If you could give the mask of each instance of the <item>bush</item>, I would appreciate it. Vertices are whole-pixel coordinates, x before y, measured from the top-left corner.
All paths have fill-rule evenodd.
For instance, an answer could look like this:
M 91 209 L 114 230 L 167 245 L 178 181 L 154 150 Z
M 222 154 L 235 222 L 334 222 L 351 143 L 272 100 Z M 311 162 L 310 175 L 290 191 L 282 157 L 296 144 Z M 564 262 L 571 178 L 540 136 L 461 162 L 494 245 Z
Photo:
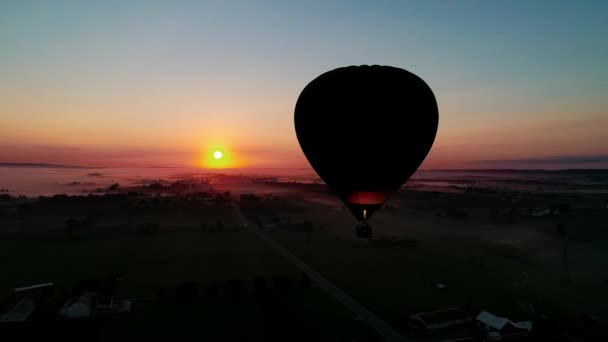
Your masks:
M 140 234 L 147 235 L 155 235 L 159 233 L 160 229 L 160 228 L 158 223 L 143 223 L 138 227 L 138 231 Z
M 299 286 L 301 290 L 306 292 L 310 290 L 311 285 L 311 281 L 309 277 L 306 273 L 302 272 L 300 277 Z
M 284 295 L 288 294 L 292 289 L 293 288 L 293 284 L 292 279 L 287 276 L 278 276 L 274 278 L 274 290 L 275 290 L 277 294 Z
M 240 280 L 229 280 L 226 285 L 225 290 L 226 295 L 232 297 L 236 298 L 240 298 L 246 296 L 247 292 L 247 288 L 244 282 Z
M 562 223 L 558 223 L 556 226 L 556 234 L 561 237 L 565 237 L 566 233 L 566 228 L 564 224 Z
M 176 301 L 181 304 L 193 303 L 197 301 L 199 289 L 198 283 L 193 281 L 188 281 L 190 282 L 185 282 L 179 285 L 176 289 Z
M 224 228 L 224 224 L 223 221 L 219 220 L 216 223 L 216 227 L 215 227 L 217 232 L 223 232 Z
M 466 211 L 454 209 L 449 209 L 447 212 L 447 216 L 451 218 L 458 219 L 467 219 L 469 218 L 469 214 Z
M 157 303 L 165 303 L 168 301 L 169 297 L 168 291 L 166 288 L 162 288 L 156 293 L 156 297 L 155 298 Z
M 209 284 L 207 288 L 207 296 L 210 298 L 217 298 L 219 290 L 217 283 L 213 282 Z
M 254 295 L 259 296 L 264 296 L 267 292 L 268 290 L 267 283 L 264 277 L 260 275 L 259 275 L 255 277 L 254 276 L 252 291 Z

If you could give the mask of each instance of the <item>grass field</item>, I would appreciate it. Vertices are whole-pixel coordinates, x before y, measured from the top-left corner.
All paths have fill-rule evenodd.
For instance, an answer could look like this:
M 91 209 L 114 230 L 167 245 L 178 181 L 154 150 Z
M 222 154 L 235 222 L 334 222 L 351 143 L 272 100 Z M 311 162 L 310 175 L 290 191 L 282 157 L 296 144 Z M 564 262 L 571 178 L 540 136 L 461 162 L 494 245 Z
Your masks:
M 536 217 L 520 213 L 552 205 L 538 199 L 523 199 L 517 202 L 492 195 L 468 194 L 426 194 L 419 191 L 399 194 L 373 217 L 374 240 L 354 239 L 354 220 L 335 198 L 318 193 L 306 197 L 292 193 L 243 206 L 243 211 L 253 222 L 256 218 L 266 223 L 288 220 L 293 224 L 311 220 L 315 229 L 311 234 L 281 229 L 276 224 L 266 233 L 396 328 L 407 332 L 406 319 L 410 314 L 455 306 L 469 306 L 474 310 L 486 310 L 518 320 L 530 319 L 542 314 L 566 322 L 575 322 L 581 314 L 608 315 L 608 272 L 604 265 L 608 259 L 608 210 L 595 206 L 593 197 L 578 201 L 569 211 L 558 216 Z M 135 300 L 134 311 L 128 321 L 117 321 L 98 329 L 108 334 L 125 331 L 127 336 L 151 335 L 169 338 L 175 333 L 214 339 L 223 334 L 234 339 L 255 335 L 281 339 L 281 334 L 295 333 L 303 339 L 317 340 L 325 336 L 335 340 L 347 340 L 355 335 L 361 340 L 373 340 L 378 337 L 353 321 L 353 315 L 317 289 L 282 300 L 281 310 L 293 319 L 274 316 L 268 306 L 251 296 L 236 302 L 229 298 L 214 300 L 204 297 L 204 290 L 213 282 L 221 287 L 231 280 L 243 280 L 250 288 L 253 277 L 262 276 L 270 282 L 275 276 L 287 276 L 297 282 L 300 272 L 262 242 L 251 232 L 243 228 L 230 203 L 199 203 L 179 198 L 167 199 L 149 198 L 142 203 L 130 198 L 68 199 L 78 204 L 74 207 L 48 202 L 31 204 L 24 219 L 13 216 L 0 219 L 3 230 L 0 242 L 0 297 L 9 295 L 13 287 L 52 281 L 60 288 L 70 287 L 79 281 L 101 277 L 110 272 L 123 273 L 127 278 L 119 286 L 119 296 Z M 155 294 L 164 287 L 172 294 L 176 286 L 185 281 L 198 281 L 203 294 L 199 302 L 188 306 L 178 305 L 172 301 L 162 304 L 153 301 Z M 564 223 L 568 228 L 569 283 L 562 282 L 562 255 L 564 239 L 556 234 L 556 223 Z M 66 220 L 71 217 L 92 217 L 90 225 L 74 234 L 66 234 Z M 158 223 L 158 232 L 142 233 L 138 228 L 144 223 Z M 449 211 L 468 213 L 465 218 L 451 217 Z M 495 208 L 499 215 L 492 216 L 490 208 Z
M 257 340 L 324 341 L 380 341 L 379 337 L 370 329 L 353 319 L 352 315 L 337 304 L 323 292 L 314 288 L 307 292 L 294 293 L 271 303 L 253 296 L 236 299 L 232 298 L 199 299 L 196 303 L 184 304 L 177 304 L 173 301 L 162 303 L 142 300 L 135 303 L 131 315 L 124 317 L 75 322 L 49 322 L 33 325 L 0 329 L 0 336 L 7 339 L 18 338 L 27 340 L 38 338 L 60 337 L 64 341 L 79 341 L 84 339 L 98 341 L 171 341 L 175 340 L 186 341 L 210 340 L 215 341 Z
M 48 334 L 73 334 L 74 341 L 85 336 L 94 336 L 96 340 L 172 339 L 178 336 L 191 340 L 210 339 L 214 340 L 259 339 L 319 340 L 327 338 L 338 341 L 361 340 L 376 340 L 377 336 L 355 320 L 352 314 L 320 290 L 314 287 L 307 291 L 299 289 L 300 272 L 246 229 L 238 229 L 233 209 L 228 209 L 223 205 L 210 205 L 198 212 L 171 216 L 170 211 L 160 215 L 142 214 L 133 218 L 130 226 L 126 225 L 122 217 L 107 215 L 96 220 L 94 224 L 74 236 L 67 236 L 60 222 L 65 222 L 65 217 L 48 215 L 34 220 L 25 220 L 25 226 L 33 229 L 11 230 L 0 238 L 0 267 L 4 275 L 0 278 L 0 295 L 6 299 L 15 287 L 47 282 L 53 282 L 59 290 L 68 288 L 83 280 L 102 278 L 111 271 L 124 274 L 126 279 L 119 283 L 118 295 L 133 300 L 133 310 L 128 318 L 119 320 L 100 320 L 82 325 L 55 324 L 22 330 L 11 331 L 12 336 L 43 337 Z M 282 276 L 292 279 L 294 287 L 292 291 L 273 300 L 261 299 L 251 294 L 236 299 L 221 293 L 226 283 L 235 280 L 242 281 L 251 292 L 252 280 L 257 276 L 263 276 L 271 289 L 275 277 Z M 201 289 L 199 301 L 189 304 L 177 304 L 173 298 L 176 286 L 185 281 L 196 281 Z M 141 234 L 136 229 L 142 222 L 160 222 L 160 232 L 152 234 Z M 163 287 L 169 291 L 169 301 L 162 303 L 155 302 L 155 295 Z M 209 284 L 219 285 L 220 294 L 213 298 L 205 295 Z M 57 224 L 36 228 L 34 222 L 46 220 Z M 215 227 L 217 221 L 223 221 L 221 231 Z M 201 222 L 209 223 L 204 229 Z
M 503 211 L 542 205 L 538 200 L 514 204 L 508 201 L 452 193 L 448 198 L 431 198 L 415 193 L 411 195 L 401 195 L 373 217 L 374 239 L 370 241 L 354 239 L 354 223 L 348 212 L 341 209 L 339 203 L 328 205 L 286 199 L 274 209 L 293 221 L 310 220 L 325 229 L 313 232 L 309 243 L 307 234 L 273 229 L 270 235 L 350 294 L 379 314 L 395 327 L 404 329 L 408 314 L 456 306 L 469 306 L 477 310 L 486 310 L 518 320 L 531 319 L 541 314 L 557 319 L 574 322 L 582 314 L 608 315 L 608 295 L 605 289 L 608 282 L 608 271 L 604 266 L 608 259 L 608 232 L 604 229 L 608 214 L 600 209 L 574 208 L 567 214 L 539 218 L 522 215 L 506 220 L 491 220 L 488 206 L 496 206 Z M 572 228 L 568 238 L 570 283 L 562 283 L 562 254 L 563 240 L 554 233 L 557 222 L 562 222 Z M 436 215 L 440 209 L 446 210 L 451 208 L 466 211 L 470 216 L 466 219 L 455 219 Z M 265 207 L 266 212 L 274 212 Z

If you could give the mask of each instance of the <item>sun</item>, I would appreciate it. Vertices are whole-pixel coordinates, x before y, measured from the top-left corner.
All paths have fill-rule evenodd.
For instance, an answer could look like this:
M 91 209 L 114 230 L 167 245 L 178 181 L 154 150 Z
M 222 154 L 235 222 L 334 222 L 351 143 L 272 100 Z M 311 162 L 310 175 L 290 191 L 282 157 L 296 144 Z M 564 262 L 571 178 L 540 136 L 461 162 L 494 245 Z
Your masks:
M 199 167 L 211 169 L 230 169 L 242 167 L 242 159 L 228 146 L 224 144 L 215 144 L 210 146 L 207 146 L 201 150 L 195 163 Z

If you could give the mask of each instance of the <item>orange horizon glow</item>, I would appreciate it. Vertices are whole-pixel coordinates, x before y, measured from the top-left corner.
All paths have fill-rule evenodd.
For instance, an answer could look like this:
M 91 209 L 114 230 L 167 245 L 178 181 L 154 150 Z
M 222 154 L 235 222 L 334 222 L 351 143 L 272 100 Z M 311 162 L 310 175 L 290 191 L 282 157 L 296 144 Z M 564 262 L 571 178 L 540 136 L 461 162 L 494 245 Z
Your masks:
M 439 127 L 436 140 L 421 169 L 520 168 L 608 168 L 607 117 L 605 46 L 603 8 L 571 4 L 581 11 L 548 11 L 542 6 L 518 3 L 511 12 L 492 2 L 476 6 L 476 11 L 455 11 L 449 6 L 426 5 L 380 6 L 371 3 L 359 6 L 295 3 L 277 5 L 280 10 L 263 10 L 258 6 L 200 2 L 179 6 L 132 3 L 97 10 L 86 6 L 58 6 L 50 2 L 27 4 L 15 3 L 2 8 L 3 57 L 0 61 L 0 162 L 117 167 L 261 168 L 310 168 L 298 144 L 293 123 L 294 106 L 305 85 L 326 71 L 347 65 L 378 64 L 403 68 L 421 77 L 434 91 L 439 109 Z M 211 158 L 215 148 L 223 151 L 222 159 Z M 337 22 L 332 13 L 344 13 Z M 423 13 L 442 20 L 427 20 Z M 563 26 L 565 17 L 574 21 Z
M 194 166 L 206 169 L 229 169 L 242 168 L 246 163 L 235 153 L 228 146 L 221 144 L 215 144 L 203 149 L 202 155 Z

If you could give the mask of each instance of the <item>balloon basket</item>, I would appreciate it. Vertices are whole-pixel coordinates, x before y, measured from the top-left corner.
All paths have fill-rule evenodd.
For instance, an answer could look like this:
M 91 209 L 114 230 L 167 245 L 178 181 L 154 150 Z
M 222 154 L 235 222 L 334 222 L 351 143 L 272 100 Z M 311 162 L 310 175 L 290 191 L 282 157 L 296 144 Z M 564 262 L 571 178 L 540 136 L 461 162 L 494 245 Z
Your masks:
M 366 223 L 360 223 L 355 226 L 356 233 L 356 237 L 358 238 L 367 239 L 371 239 L 372 237 L 372 230 L 370 225 Z

